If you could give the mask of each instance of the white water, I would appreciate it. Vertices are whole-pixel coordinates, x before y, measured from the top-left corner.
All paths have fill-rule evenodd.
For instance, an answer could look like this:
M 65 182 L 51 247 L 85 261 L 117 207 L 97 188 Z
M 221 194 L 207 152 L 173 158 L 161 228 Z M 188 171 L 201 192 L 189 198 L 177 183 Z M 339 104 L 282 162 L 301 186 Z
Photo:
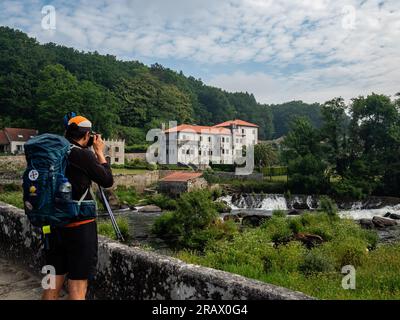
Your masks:
M 281 210 L 288 210 L 288 206 L 287 205 L 286 200 L 283 196 L 277 195 L 270 195 L 264 199 L 261 204 L 261 208 L 256 209 L 268 211 Z
M 271 212 L 275 210 L 290 210 L 289 206 L 284 196 L 282 195 L 270 194 L 265 196 L 257 195 L 248 195 L 247 198 L 241 197 L 233 203 L 232 200 L 232 195 L 221 197 L 219 200 L 228 204 L 233 211 L 243 210 L 260 211 Z M 383 217 L 387 212 L 398 214 L 400 214 L 400 204 L 393 206 L 388 206 L 378 209 L 363 209 L 363 202 L 355 202 L 352 206 L 350 210 L 343 210 L 339 211 L 339 216 L 343 218 L 348 218 L 356 220 L 363 219 L 371 219 L 375 216 Z M 313 210 L 313 197 L 309 196 L 305 200 L 309 208 Z M 300 203 L 303 201 L 301 197 L 295 196 L 291 202 L 292 203 Z
M 339 211 L 339 216 L 343 218 L 348 218 L 356 220 L 363 219 L 371 219 L 375 216 L 378 216 L 383 217 L 386 213 L 390 212 L 391 213 L 400 214 L 400 203 L 399 205 L 393 206 L 388 206 L 378 209 L 361 209 L 361 205 L 353 205 L 352 209 L 350 210 Z
M 245 198 L 241 197 L 235 204 L 232 201 L 232 196 L 230 195 L 219 198 L 218 200 L 224 202 L 228 204 L 232 210 L 248 209 L 258 211 L 288 210 L 288 205 L 287 207 L 286 199 L 281 195 L 275 195 L 271 194 L 263 198 L 262 201 L 256 201 L 260 199 L 254 199 L 252 205 L 249 205 Z

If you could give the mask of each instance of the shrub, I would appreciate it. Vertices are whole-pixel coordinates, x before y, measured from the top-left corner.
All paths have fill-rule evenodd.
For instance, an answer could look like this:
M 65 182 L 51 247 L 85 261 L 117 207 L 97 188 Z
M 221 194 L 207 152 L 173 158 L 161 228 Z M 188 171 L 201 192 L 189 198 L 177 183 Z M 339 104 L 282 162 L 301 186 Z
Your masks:
M 151 164 L 149 163 L 145 160 L 137 158 L 138 159 L 135 159 L 126 163 L 124 167 L 127 169 L 145 170 L 149 170 L 153 171 L 158 169 L 156 168 L 158 168 L 156 164 Z
M 329 249 L 336 261 L 336 267 L 340 270 L 343 266 L 350 265 L 357 267 L 361 265 L 364 261 L 367 255 L 367 242 L 363 239 L 358 238 L 350 236 L 347 239 L 338 241 L 334 241 L 326 244 L 326 249 Z
M 175 216 L 173 212 L 166 212 L 156 219 L 152 227 L 152 232 L 162 239 L 168 242 L 173 247 L 178 245 L 182 241 L 183 231 L 183 225 L 178 223 Z
M 284 218 L 288 215 L 287 214 L 284 210 L 274 210 L 272 214 L 274 216 Z
M 334 263 L 333 259 L 328 256 L 323 254 L 320 250 L 314 249 L 308 252 L 305 256 L 303 262 L 300 264 L 299 269 L 303 274 L 309 275 L 314 273 L 325 272 L 331 272 L 335 270 Z
M 215 226 L 213 226 L 218 216 L 217 205 L 213 202 L 210 191 L 204 190 L 197 190 L 192 192 L 182 194 L 176 203 L 176 210 L 166 216 L 162 216 L 156 220 L 153 230 L 155 234 L 169 242 L 174 246 L 202 251 L 208 242 L 215 240 Z
M 293 218 L 295 219 L 291 219 L 288 221 L 288 225 L 291 231 L 295 234 L 296 234 L 302 231 L 303 230 L 303 226 L 300 220 L 301 219 Z
M 164 210 L 170 210 L 168 211 L 176 210 L 177 206 L 177 204 L 176 200 L 170 198 L 162 194 L 155 194 L 145 199 L 145 203 L 151 205 L 149 204 L 155 205 L 159 207 Z
M 318 210 L 326 213 L 330 216 L 332 217 L 336 217 L 338 212 L 338 208 L 336 203 L 333 200 L 327 196 L 321 196 L 319 202 L 319 206 Z
M 114 229 L 110 220 L 99 220 L 97 223 L 98 233 L 101 235 L 105 236 L 114 240 L 117 240 Z M 130 230 L 128 218 L 119 216 L 121 217 L 116 217 L 116 221 L 118 226 L 125 241 L 129 240 L 131 236 L 130 234 Z
M 221 201 L 216 201 L 215 203 L 217 211 L 220 213 L 229 213 L 231 210 L 231 208 L 225 203 Z
M 138 201 L 138 199 L 137 194 L 135 189 L 131 187 L 121 186 L 117 186 L 115 193 L 120 203 L 125 203 L 132 206 L 136 204 Z
M 293 234 L 293 233 L 289 226 L 288 220 L 285 218 L 277 216 L 273 216 L 271 219 L 267 220 L 263 223 L 262 228 L 264 231 L 266 235 L 268 235 L 269 239 L 277 245 L 288 242 Z
M 276 272 L 293 272 L 298 270 L 301 263 L 306 250 L 300 243 L 296 242 L 291 242 L 287 244 L 280 246 L 276 249 L 272 248 L 262 257 L 264 269 L 265 273 Z

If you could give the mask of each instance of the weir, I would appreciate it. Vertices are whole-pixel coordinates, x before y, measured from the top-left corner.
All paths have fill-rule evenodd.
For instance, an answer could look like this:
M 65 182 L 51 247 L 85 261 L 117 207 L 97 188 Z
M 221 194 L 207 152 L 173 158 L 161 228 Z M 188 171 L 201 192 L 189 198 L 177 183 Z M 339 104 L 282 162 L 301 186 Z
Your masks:
M 141 249 L 136 247 L 130 247 L 103 237 L 99 236 L 99 256 L 98 271 L 95 279 L 89 284 L 89 297 L 93 299 L 142 300 L 158 299 L 163 300 L 175 299 L 180 300 L 188 299 L 195 300 L 230 300 L 247 300 L 306 300 L 312 298 L 302 293 L 247 278 L 226 272 L 185 263 L 177 259 Z M 42 250 L 39 234 L 32 228 L 23 211 L 7 204 L 0 202 L 0 255 L 28 267 L 38 275 L 43 265 Z

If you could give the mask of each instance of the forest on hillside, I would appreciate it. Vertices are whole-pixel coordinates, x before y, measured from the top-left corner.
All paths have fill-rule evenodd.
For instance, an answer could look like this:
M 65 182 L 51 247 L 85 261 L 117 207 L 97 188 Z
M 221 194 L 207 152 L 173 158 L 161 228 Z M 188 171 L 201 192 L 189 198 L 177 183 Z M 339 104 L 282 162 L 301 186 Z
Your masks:
M 96 52 L 87 53 L 51 43 L 41 44 L 20 31 L 5 27 L 0 27 L 0 127 L 24 127 L 35 128 L 42 132 L 60 133 L 62 129 L 62 116 L 69 111 L 76 111 L 90 118 L 94 123 L 97 130 L 107 137 L 116 137 L 125 138 L 128 146 L 144 143 L 146 132 L 150 129 L 159 127 L 164 123 L 175 120 L 179 123 L 189 123 L 201 125 L 210 125 L 232 119 L 237 118 L 258 124 L 260 128 L 260 139 L 264 140 L 277 138 L 287 134 L 290 122 L 299 116 L 308 118 L 314 126 L 321 127 L 321 106 L 317 104 L 307 104 L 300 101 L 295 101 L 277 105 L 258 104 L 253 94 L 245 92 L 232 93 L 206 85 L 199 79 L 176 72 L 156 63 L 149 67 L 137 61 L 121 61 L 111 55 L 101 55 Z

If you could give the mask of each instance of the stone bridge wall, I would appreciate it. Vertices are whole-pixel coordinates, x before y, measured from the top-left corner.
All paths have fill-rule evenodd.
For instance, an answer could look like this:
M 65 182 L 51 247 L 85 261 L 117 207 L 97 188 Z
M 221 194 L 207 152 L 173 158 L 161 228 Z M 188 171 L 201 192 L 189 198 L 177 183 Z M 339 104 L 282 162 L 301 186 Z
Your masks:
M 90 285 L 89 294 L 91 298 L 102 299 L 179 299 L 278 299 L 310 299 L 303 294 L 279 287 L 252 280 L 236 275 L 199 266 L 190 265 L 176 259 L 138 248 L 130 247 L 99 236 L 99 256 L 98 273 L 95 280 Z M 23 211 L 0 202 L 0 255 L 13 259 L 37 271 L 43 266 L 39 236 L 31 227 Z

